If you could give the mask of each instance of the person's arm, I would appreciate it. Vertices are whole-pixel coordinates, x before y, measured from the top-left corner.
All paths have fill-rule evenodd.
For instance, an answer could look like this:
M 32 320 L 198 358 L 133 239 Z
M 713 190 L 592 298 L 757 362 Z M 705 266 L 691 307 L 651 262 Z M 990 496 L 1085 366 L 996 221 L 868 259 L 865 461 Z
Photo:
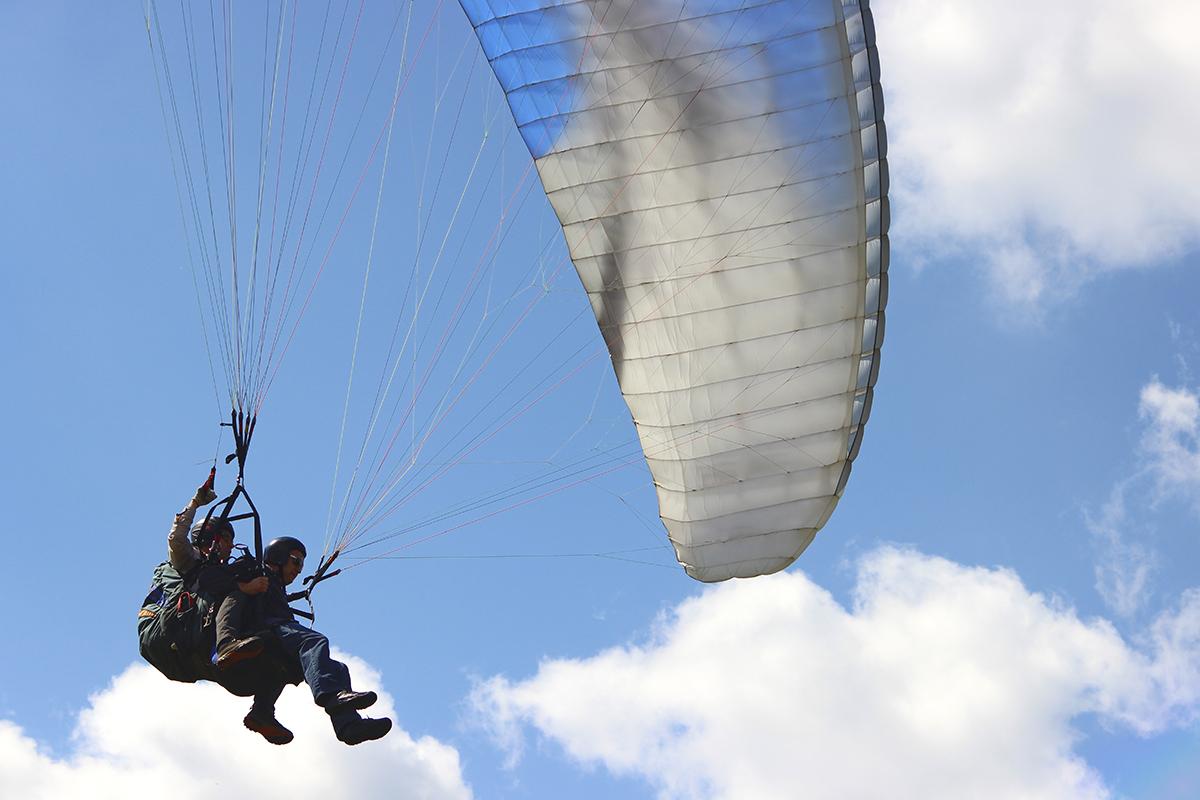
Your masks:
M 182 510 L 175 515 L 175 519 L 168 536 L 168 555 L 171 564 L 182 574 L 192 567 L 200 559 L 200 552 L 191 544 L 189 533 L 198 509 L 216 499 L 213 483 L 215 476 L 215 469 L 204 484 L 198 488 L 194 496 Z

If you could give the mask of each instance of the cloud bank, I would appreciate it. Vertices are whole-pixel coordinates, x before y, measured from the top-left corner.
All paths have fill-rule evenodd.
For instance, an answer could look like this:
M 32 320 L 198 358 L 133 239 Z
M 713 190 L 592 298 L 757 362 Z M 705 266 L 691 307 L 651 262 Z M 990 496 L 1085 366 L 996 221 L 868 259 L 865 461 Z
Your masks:
M 1146 735 L 1195 720 L 1200 699 L 1200 592 L 1185 594 L 1179 607 L 1156 620 L 1140 649 L 1127 644 L 1106 620 L 1083 620 L 1057 601 L 1031 592 L 1008 570 L 972 568 L 909 551 L 883 547 L 861 560 L 852 608 L 846 609 L 801 573 L 790 573 L 721 585 L 683 603 L 662 620 L 651 642 L 612 648 L 589 658 L 547 660 L 529 679 L 514 681 L 499 675 L 477 685 L 472 701 L 479 720 L 517 760 L 528 727 L 557 744 L 574 760 L 645 779 L 665 798 L 795 798 L 799 789 L 810 797 L 875 798 L 884 786 L 893 797 L 1108 798 L 1101 776 L 1074 752 L 1073 718 L 1087 714 Z
M 983 266 L 1004 297 L 1019 305 L 1033 305 L 1070 292 L 1096 273 L 1168 259 L 1197 244 L 1200 227 L 1200 161 L 1191 154 L 1200 136 L 1200 105 L 1184 100 L 1185 88 L 1200 85 L 1200 51 L 1192 40 L 1200 22 L 1200 6 L 1190 0 L 1166 0 L 1149 4 L 1125 0 L 1011 0 L 1002 4 L 983 0 L 876 0 L 874 6 L 887 99 L 897 253 L 966 258 Z
M 463 780 L 457 751 L 429 737 L 416 739 L 396 728 L 383 740 L 350 748 L 336 741 L 326 716 L 313 703 L 306 687 L 288 688 L 279 704 L 278 717 L 297 734 L 294 742 L 282 748 L 270 745 L 240 725 L 250 701 L 230 696 L 212 684 L 183 685 L 169 682 L 147 665 L 132 665 L 95 696 L 80 715 L 68 754 L 51 754 L 10 721 L 0 720 L 0 796 L 29 800 L 60 800 L 67 797 L 101 800 L 170 796 L 174 800 L 205 800 L 224 795 L 269 800 L 346 797 L 361 798 L 420 798 L 424 800 L 467 800 L 472 794 Z M 380 690 L 380 676 L 361 660 L 339 654 L 350 666 L 358 686 L 379 692 L 378 713 L 395 717 L 392 699 Z

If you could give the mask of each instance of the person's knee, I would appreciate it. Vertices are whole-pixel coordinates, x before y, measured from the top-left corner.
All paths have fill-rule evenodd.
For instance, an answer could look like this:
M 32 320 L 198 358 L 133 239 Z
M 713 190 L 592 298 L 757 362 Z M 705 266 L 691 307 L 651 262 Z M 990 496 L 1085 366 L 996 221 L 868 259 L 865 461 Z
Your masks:
M 299 652 L 302 654 L 316 654 L 323 650 L 328 651 L 329 645 L 327 638 L 320 634 L 313 636 L 306 636 L 299 646 Z

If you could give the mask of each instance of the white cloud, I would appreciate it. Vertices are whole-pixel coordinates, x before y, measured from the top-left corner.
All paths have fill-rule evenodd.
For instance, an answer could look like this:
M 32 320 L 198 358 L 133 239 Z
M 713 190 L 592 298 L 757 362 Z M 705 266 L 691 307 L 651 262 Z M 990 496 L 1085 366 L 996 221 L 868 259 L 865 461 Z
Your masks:
M 526 725 L 559 744 L 573 760 L 644 778 L 665 798 L 795 798 L 799 793 L 817 798 L 926 797 L 933 798 L 1101 798 L 1110 796 L 1100 775 L 1075 752 L 1074 717 L 1090 713 L 1145 735 L 1194 720 L 1200 695 L 1200 592 L 1188 593 L 1178 609 L 1159 618 L 1142 650 L 1129 646 L 1106 620 L 1082 620 L 1062 603 L 1028 591 L 1010 571 L 974 568 L 886 547 L 863 558 L 850 611 L 799 572 L 723 584 L 679 605 L 646 644 L 615 647 L 588 658 L 547 660 L 525 681 L 498 676 L 479 684 L 472 698 L 479 718 L 517 758 Z
M 41 746 L 10 721 L 0 720 L 0 796 L 36 800 L 82 797 L 98 800 L 127 800 L 132 797 L 170 796 L 174 800 L 207 799 L 223 793 L 263 800 L 344 797 L 389 799 L 399 796 L 429 800 L 465 800 L 472 795 L 462 778 L 457 750 L 427 736 L 416 740 L 396 727 L 385 739 L 351 748 L 336 741 L 326 715 L 314 705 L 306 686 L 288 687 L 279 705 L 278 717 L 297 734 L 294 743 L 281 747 L 270 745 L 240 725 L 250 701 L 234 697 L 212 684 L 183 685 L 169 682 L 147 665 L 132 665 L 94 696 L 79 718 L 68 754 L 58 756 Z M 380 690 L 380 675 L 359 659 L 337 654 L 350 665 L 357 687 L 380 691 L 377 713 L 396 717 L 391 698 Z
M 1010 0 L 1001 4 L 986 0 L 879 0 L 873 5 L 881 46 L 896 217 L 897 252 L 966 256 L 985 265 L 1003 295 L 1020 304 L 1032 304 L 1069 292 L 1099 271 L 1150 264 L 1196 244 L 1200 227 L 1200 160 L 1193 157 L 1194 143 L 1200 140 L 1200 106 L 1189 99 L 1188 88 L 1200 85 L 1200 51 L 1191 40 L 1200 23 L 1200 6 L 1190 0 L 1142 3 L 1131 0 Z

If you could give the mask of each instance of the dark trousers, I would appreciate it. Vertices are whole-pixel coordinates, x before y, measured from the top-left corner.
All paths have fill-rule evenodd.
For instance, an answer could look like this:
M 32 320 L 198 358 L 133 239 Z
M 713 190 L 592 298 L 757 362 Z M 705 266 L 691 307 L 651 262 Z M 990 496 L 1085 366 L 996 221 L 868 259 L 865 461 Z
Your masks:
M 242 634 L 245 609 L 250 600 L 249 596 L 235 589 L 226 596 L 219 605 L 215 621 L 216 644 L 218 651 L 228 642 L 238 639 Z
M 284 689 L 286 684 L 281 682 L 260 688 L 253 698 L 251 713 L 259 714 L 268 717 L 274 717 L 275 704 Z
M 328 639 L 321 633 L 304 627 L 294 620 L 277 625 L 274 629 L 285 653 L 299 660 L 307 683 L 318 706 L 338 692 L 350 690 L 351 686 L 349 671 L 346 665 L 331 657 Z

